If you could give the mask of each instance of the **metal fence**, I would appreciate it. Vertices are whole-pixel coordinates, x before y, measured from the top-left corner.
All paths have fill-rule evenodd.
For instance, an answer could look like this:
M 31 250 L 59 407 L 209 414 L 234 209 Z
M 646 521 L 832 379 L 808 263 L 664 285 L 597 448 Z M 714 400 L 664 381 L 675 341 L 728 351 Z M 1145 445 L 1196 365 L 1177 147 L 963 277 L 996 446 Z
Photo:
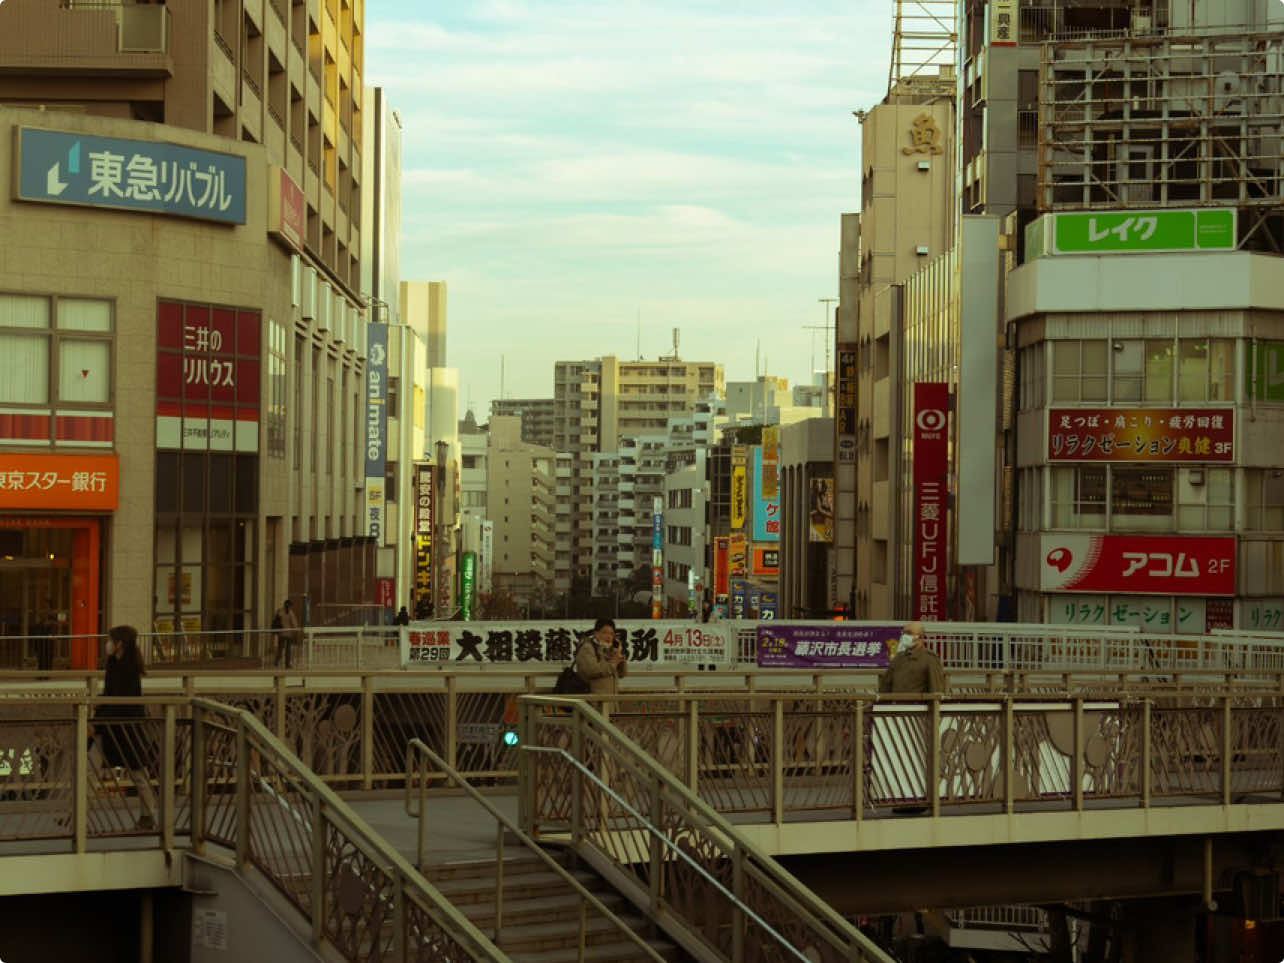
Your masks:
M 188 849 L 240 873 L 253 866 L 310 924 L 313 943 L 352 963 L 376 959 L 430 961 L 507 960 L 499 950 L 250 713 L 204 699 L 146 699 L 150 716 L 137 719 L 94 719 L 101 705 L 123 700 L 6 700 L 0 703 L 0 844 L 22 842 L 21 852 L 85 852 L 105 840 L 142 840 L 166 851 Z

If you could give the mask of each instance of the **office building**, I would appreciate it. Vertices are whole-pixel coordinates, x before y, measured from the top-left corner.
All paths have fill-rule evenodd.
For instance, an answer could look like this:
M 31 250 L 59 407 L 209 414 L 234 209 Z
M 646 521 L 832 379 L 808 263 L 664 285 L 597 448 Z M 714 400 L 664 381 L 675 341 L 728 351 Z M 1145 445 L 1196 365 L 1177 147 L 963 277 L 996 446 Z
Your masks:
M 522 438 L 529 443 L 554 448 L 555 436 L 555 413 L 553 398 L 539 399 L 496 399 L 491 401 L 491 415 L 520 417 L 522 422 Z
M 522 441 L 520 418 L 494 415 L 489 422 L 487 460 L 487 500 L 489 516 L 494 527 L 493 592 L 508 594 L 524 613 L 542 609 L 550 602 L 553 594 L 555 513 L 554 498 L 556 457 L 551 449 Z

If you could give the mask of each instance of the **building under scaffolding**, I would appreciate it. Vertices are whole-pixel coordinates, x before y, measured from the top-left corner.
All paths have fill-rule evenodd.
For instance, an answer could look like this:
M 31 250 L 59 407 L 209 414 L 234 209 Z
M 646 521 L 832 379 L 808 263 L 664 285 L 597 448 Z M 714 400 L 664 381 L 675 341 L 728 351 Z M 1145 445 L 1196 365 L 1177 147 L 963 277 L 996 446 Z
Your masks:
M 1281 213 L 1284 160 L 1281 156 L 1281 134 L 1284 129 L 1284 33 L 1175 33 L 1043 44 L 1040 77 L 1039 207 L 1043 210 L 1216 206 L 1241 210 L 1241 247 L 1284 252 L 1284 228 Z

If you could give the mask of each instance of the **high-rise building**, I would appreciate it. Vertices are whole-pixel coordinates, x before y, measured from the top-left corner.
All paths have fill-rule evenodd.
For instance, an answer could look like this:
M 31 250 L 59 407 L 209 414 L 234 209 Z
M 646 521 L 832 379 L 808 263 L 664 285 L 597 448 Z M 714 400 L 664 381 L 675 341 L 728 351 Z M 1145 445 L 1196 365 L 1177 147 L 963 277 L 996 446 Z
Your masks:
M 586 361 L 560 361 L 555 364 L 554 448 L 571 455 L 568 501 L 559 500 L 559 510 L 565 512 L 571 557 L 558 573 L 558 591 L 568 591 L 574 577 L 592 578 L 594 567 L 593 500 L 593 453 L 620 451 L 621 439 L 666 432 L 670 418 L 693 411 L 697 403 L 712 396 L 722 396 L 725 389 L 722 365 L 710 362 L 685 362 L 675 356 L 651 361 L 623 361 L 612 355 Z
M 362 5 L 209 4 L 6 4 L 0 7 L 0 170 L 17 189 L 0 201 L 0 245 L 10 253 L 0 273 L 0 355 L 11 367 L 0 373 L 4 470 L 40 465 L 43 479 L 67 478 L 66 497 L 7 490 L 0 497 L 1 525 L 14 558 L 66 556 L 37 591 L 70 633 L 94 633 L 110 621 L 189 632 L 264 627 L 281 600 L 289 596 L 308 623 L 324 624 L 364 618 L 374 601 L 375 551 L 364 517 L 366 319 L 361 288 Z M 37 532 L 33 519 L 66 514 L 53 531 Z
M 522 427 L 522 437 L 524 441 L 546 447 L 554 447 L 556 434 L 554 400 L 550 398 L 536 398 L 516 399 L 507 398 L 491 400 L 491 416 L 520 416 Z

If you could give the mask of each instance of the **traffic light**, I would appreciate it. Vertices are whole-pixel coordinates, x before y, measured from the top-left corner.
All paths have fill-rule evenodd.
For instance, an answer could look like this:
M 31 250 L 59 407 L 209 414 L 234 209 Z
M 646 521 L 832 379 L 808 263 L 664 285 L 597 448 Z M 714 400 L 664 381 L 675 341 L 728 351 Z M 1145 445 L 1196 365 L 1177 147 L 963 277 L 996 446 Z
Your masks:
M 507 728 L 502 731 L 501 737 L 501 741 L 504 746 L 510 748 L 518 746 L 519 742 L 519 736 L 517 730 L 513 728 Z

